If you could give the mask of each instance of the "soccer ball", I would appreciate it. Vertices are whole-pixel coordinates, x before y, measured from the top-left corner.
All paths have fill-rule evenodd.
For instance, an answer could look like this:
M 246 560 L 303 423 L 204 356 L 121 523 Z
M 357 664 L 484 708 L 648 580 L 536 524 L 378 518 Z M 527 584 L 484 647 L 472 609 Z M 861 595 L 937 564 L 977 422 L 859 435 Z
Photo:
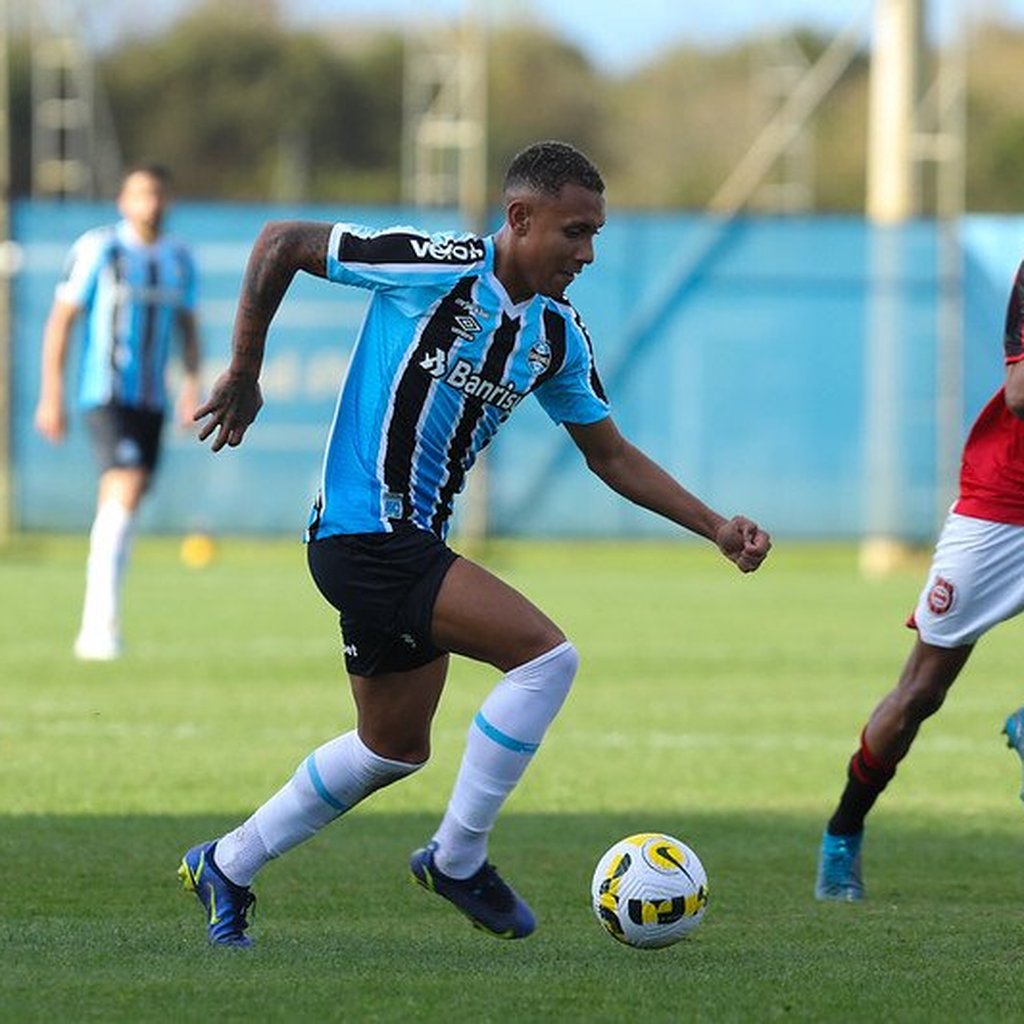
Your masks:
M 185 565 L 191 568 L 204 568 L 211 564 L 216 556 L 216 546 L 212 537 L 205 533 L 190 533 L 183 538 L 180 547 L 180 558 Z
M 707 878 L 703 865 L 693 850 L 676 838 L 662 833 L 641 833 L 624 838 L 612 845 L 600 859 L 594 873 L 591 888 L 593 909 L 598 919 L 611 936 L 622 943 L 639 948 L 658 948 L 673 944 L 692 932 L 703 918 L 708 900 Z

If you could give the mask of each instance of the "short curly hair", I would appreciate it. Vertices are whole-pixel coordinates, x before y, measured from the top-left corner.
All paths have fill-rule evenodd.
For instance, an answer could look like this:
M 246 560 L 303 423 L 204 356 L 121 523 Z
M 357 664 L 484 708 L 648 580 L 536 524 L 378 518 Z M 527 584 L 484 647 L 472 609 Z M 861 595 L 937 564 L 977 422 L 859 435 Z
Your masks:
M 606 187 L 600 173 L 594 165 L 584 154 L 568 143 L 550 140 L 535 143 L 518 153 L 513 159 L 507 171 L 503 185 L 505 194 L 527 191 L 554 196 L 567 184 L 573 184 L 602 195 Z

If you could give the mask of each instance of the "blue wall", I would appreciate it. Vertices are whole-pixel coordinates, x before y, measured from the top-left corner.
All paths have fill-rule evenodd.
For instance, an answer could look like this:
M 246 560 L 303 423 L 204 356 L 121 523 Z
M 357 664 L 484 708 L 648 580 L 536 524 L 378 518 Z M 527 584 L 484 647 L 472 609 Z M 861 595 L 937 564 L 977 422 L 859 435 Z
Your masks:
M 854 538 L 869 532 L 871 490 L 866 482 L 872 396 L 866 386 L 871 338 L 879 339 L 878 295 L 890 298 L 883 368 L 896 399 L 887 439 L 898 470 L 888 528 L 912 541 L 933 536 L 940 499 L 954 484 L 937 478 L 935 405 L 939 234 L 929 221 L 878 234 L 854 217 L 746 218 L 726 224 L 706 216 L 622 214 L 614 211 L 598 242 L 598 261 L 573 285 L 572 299 L 589 325 L 617 422 L 624 433 L 720 511 L 753 514 L 779 535 Z M 143 526 L 154 531 L 301 532 L 318 481 L 322 443 L 365 302 L 365 294 L 303 276 L 296 280 L 273 325 L 264 378 L 265 408 L 240 449 L 214 456 L 187 434 L 170 429 L 157 487 L 144 509 Z M 31 419 L 37 392 L 41 330 L 67 247 L 78 233 L 114 216 L 107 205 L 21 203 L 14 208 L 14 233 L 26 256 L 14 288 L 14 392 L 15 516 L 26 530 L 82 530 L 91 519 L 95 485 L 91 452 L 77 420 L 69 443 L 54 448 L 34 434 Z M 586 471 L 563 431 L 553 427 L 534 402 L 519 407 L 488 453 L 490 520 L 495 533 L 545 535 L 658 535 L 672 528 L 609 494 Z M 279 208 L 181 203 L 173 213 L 171 230 L 193 243 L 201 273 L 201 318 L 210 381 L 227 359 L 235 296 L 251 242 L 266 219 L 284 216 L 443 228 L 455 225 L 452 214 L 359 208 Z M 1024 220 L 971 216 L 958 229 L 964 279 L 963 430 L 1001 381 L 1003 320 L 1009 283 L 1024 249 Z

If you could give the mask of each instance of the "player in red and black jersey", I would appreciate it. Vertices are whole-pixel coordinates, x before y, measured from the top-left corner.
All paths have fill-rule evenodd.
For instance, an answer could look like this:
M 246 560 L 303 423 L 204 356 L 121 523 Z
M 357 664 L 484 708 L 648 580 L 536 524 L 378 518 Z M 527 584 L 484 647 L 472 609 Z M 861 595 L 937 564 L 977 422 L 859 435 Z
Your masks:
M 859 747 L 849 762 L 847 783 L 822 839 L 815 890 L 819 900 L 854 901 L 865 898 L 860 861 L 865 818 L 910 748 L 923 721 L 938 710 L 981 636 L 995 625 L 1024 611 L 1024 262 L 1016 273 L 1008 306 L 1004 336 L 1006 380 L 974 422 L 962 454 L 959 495 L 941 531 L 928 576 L 908 625 L 917 630 L 917 638 L 896 685 L 877 705 L 862 730 Z M 1005 728 L 1009 743 L 1024 757 L 1024 707 L 1008 717 Z

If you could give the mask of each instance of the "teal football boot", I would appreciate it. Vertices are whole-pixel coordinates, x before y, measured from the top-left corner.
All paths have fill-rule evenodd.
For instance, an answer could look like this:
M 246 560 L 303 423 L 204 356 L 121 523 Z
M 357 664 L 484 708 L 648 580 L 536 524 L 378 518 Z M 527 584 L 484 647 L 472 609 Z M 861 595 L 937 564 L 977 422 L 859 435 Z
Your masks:
M 1024 706 L 1007 717 L 1002 732 L 1007 738 L 1007 746 L 1015 750 L 1021 759 L 1024 767 Z M 1019 798 L 1024 802 L 1024 781 L 1023 779 Z
M 826 901 L 856 902 L 865 899 L 865 891 L 861 871 L 861 848 L 864 834 L 863 830 L 853 835 L 832 835 L 826 830 L 823 835 L 820 848 L 817 875 L 814 893 L 816 899 Z

